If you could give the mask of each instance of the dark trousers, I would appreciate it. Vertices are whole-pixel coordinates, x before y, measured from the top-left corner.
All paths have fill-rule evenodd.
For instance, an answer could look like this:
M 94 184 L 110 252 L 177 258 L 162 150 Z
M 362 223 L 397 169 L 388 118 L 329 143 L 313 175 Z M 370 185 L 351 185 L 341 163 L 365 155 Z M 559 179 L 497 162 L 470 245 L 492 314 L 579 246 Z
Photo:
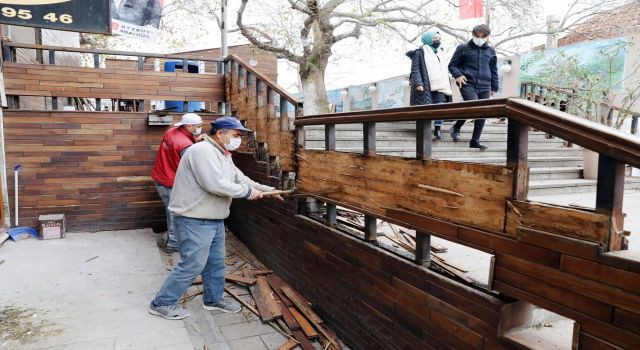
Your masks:
M 468 85 L 463 85 L 460 91 L 464 101 L 468 101 L 482 99 L 486 99 L 490 98 L 490 91 L 480 91 L 474 86 L 467 84 Z M 474 127 L 472 136 L 471 141 L 479 141 L 483 129 L 485 124 L 485 119 L 476 119 L 474 123 Z M 461 128 L 464 124 L 466 120 L 457 120 L 453 127 L 455 131 L 459 132 Z
M 445 103 L 446 101 L 446 95 L 442 92 L 432 91 L 431 94 L 432 104 L 436 104 Z M 434 124 L 436 127 L 440 127 L 444 124 L 442 120 L 436 120 Z

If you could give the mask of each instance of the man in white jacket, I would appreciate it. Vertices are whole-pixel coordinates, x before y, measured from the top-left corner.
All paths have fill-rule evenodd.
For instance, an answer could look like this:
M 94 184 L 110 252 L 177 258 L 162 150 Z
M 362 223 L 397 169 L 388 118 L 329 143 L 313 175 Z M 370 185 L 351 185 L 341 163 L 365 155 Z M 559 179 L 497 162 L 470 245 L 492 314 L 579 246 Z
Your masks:
M 250 131 L 243 126 L 238 119 L 231 117 L 221 117 L 212 123 L 212 137 L 206 136 L 204 141 L 189 147 L 181 159 L 176 175 L 169 208 L 175 215 L 175 227 L 178 238 L 181 260 L 173 269 L 150 305 L 150 313 L 169 319 L 182 319 L 191 315 L 176 303 L 198 275 L 202 276 L 204 293 L 203 297 L 204 309 L 235 313 L 241 311 L 241 305 L 233 299 L 223 296 L 225 277 L 225 238 L 224 219 L 228 217 L 232 199 L 241 199 L 256 200 L 262 198 L 263 191 L 271 191 L 275 188 L 256 183 L 244 175 L 233 163 L 230 151 L 237 149 L 241 143 L 241 136 Z

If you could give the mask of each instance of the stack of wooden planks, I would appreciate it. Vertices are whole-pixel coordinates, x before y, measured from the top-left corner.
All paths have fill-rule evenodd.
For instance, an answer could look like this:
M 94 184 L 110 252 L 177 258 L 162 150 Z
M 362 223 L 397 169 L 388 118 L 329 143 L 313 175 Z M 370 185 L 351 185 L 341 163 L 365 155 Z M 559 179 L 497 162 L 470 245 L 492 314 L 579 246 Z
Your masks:
M 341 350 L 342 346 L 336 335 L 312 309 L 309 303 L 295 290 L 272 271 L 268 269 L 251 254 L 248 249 L 231 234 L 227 234 L 227 254 L 225 260 L 227 267 L 225 291 L 229 295 L 237 300 L 247 309 L 288 339 L 279 349 L 285 350 L 296 349 L 311 350 L 315 349 L 313 343 L 317 342 L 325 349 Z M 202 294 L 201 279 L 199 275 L 194 282 L 195 288 L 191 288 L 183 297 L 183 305 L 197 295 Z
M 379 221 L 377 228 L 378 232 L 391 241 L 396 248 L 402 248 L 415 255 L 416 244 L 415 231 L 403 228 L 397 225 L 384 221 Z M 458 278 L 473 285 L 474 281 L 466 275 L 468 270 L 456 264 L 449 262 L 444 258 L 438 254 L 447 252 L 448 248 L 440 244 L 432 242 L 430 247 L 431 253 L 431 264 L 435 266 L 437 270 L 442 272 L 449 276 Z M 338 208 L 337 212 L 338 222 L 357 229 L 364 229 L 364 214 L 359 213 L 345 208 Z

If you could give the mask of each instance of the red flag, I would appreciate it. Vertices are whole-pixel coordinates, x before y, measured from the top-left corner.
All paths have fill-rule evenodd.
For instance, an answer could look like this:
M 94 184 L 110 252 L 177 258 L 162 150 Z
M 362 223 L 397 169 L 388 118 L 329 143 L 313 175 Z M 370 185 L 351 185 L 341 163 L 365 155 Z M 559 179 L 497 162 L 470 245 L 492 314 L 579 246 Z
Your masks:
M 460 19 L 481 18 L 483 17 L 483 0 L 460 0 L 459 3 L 460 15 Z

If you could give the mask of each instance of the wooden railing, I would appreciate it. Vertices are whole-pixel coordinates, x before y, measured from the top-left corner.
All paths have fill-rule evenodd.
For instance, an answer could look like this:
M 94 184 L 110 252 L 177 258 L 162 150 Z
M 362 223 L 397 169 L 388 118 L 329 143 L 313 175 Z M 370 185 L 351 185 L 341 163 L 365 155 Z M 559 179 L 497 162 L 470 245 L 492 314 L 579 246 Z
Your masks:
M 533 82 L 522 82 L 520 92 L 520 97 L 561 111 L 571 113 L 572 106 L 581 106 L 592 114 L 591 119 L 595 119 L 602 124 L 619 128 L 627 117 L 631 117 L 631 124 L 630 133 L 635 136 L 638 131 L 638 120 L 640 112 L 621 107 L 603 102 L 595 102 L 586 100 L 577 93 L 575 89 L 559 87 L 555 87 Z
M 66 97 L 85 110 L 100 110 L 101 99 L 122 100 L 135 100 L 134 111 L 151 110 L 151 100 L 181 101 L 185 111 L 189 101 L 203 101 L 210 104 L 209 110 L 218 111 L 219 105 L 224 102 L 223 79 L 222 74 L 187 74 L 190 61 L 215 62 L 222 71 L 222 58 L 193 55 L 169 55 L 123 51 L 115 51 L 12 43 L 3 41 L 2 46 L 5 81 L 10 109 L 20 109 L 19 96 L 37 96 L 50 97 L 52 109 L 58 109 L 57 97 Z M 57 65 L 56 59 L 56 52 L 89 54 L 93 55 L 93 68 Z M 101 56 L 130 56 L 137 57 L 137 70 L 114 68 L 100 68 Z M 182 60 L 182 71 L 172 72 L 156 72 L 145 68 L 145 58 Z M 36 62 L 16 63 L 16 51 L 20 50 L 36 50 Z M 44 64 L 43 51 L 48 51 L 48 64 Z M 95 99 L 95 107 L 93 102 L 87 99 Z
M 240 118 L 250 129 L 254 130 L 255 142 L 250 144 L 250 149 L 256 153 L 257 158 L 270 164 L 270 175 L 279 176 L 281 171 L 288 172 L 294 171 L 293 156 L 294 145 L 293 128 L 293 119 L 302 115 L 303 105 L 300 101 L 251 65 L 235 55 L 229 55 L 225 61 L 225 84 L 227 100 L 225 111 L 230 112 Z M 293 111 L 293 116 L 289 112 L 290 106 Z

